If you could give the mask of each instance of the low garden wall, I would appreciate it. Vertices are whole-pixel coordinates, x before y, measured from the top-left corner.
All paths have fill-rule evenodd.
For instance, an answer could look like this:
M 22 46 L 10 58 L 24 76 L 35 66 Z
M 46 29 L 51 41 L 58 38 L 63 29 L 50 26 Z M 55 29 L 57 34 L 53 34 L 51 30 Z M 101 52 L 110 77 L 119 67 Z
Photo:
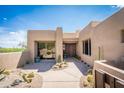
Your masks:
M 0 53 L 0 68 L 13 69 L 17 68 L 18 67 L 24 66 L 24 64 L 27 64 L 25 63 L 30 62 L 30 56 L 28 51 L 23 51 L 25 52 L 18 52 L 4 53 Z

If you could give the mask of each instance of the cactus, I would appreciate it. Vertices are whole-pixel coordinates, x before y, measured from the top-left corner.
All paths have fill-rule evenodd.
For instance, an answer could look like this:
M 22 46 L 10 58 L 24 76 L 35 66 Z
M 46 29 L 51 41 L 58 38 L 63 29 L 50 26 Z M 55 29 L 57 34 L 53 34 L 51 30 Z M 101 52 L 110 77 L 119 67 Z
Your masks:
M 3 80 L 6 76 L 4 74 L 0 74 L 0 81 Z
M 89 82 L 93 82 L 93 75 L 87 75 L 87 81 Z
M 9 70 L 4 70 L 2 74 L 6 75 L 10 75 L 11 71 Z
M 6 69 L 0 69 L 0 81 L 4 79 L 6 77 L 3 73 L 5 70 Z
M 34 73 L 32 72 L 28 74 L 23 74 L 22 77 L 25 82 L 30 83 L 32 82 L 32 78 L 34 77 Z
M 22 77 L 23 78 L 25 82 L 30 83 L 30 82 L 27 77 L 27 74 L 23 74 Z
M 6 69 L 0 69 L 0 74 L 2 74 L 5 70 Z
M 27 77 L 28 78 L 33 78 L 34 77 L 34 73 L 32 72 L 28 74 Z
M 92 75 L 93 74 L 93 70 L 91 69 L 90 68 L 87 72 L 88 75 Z

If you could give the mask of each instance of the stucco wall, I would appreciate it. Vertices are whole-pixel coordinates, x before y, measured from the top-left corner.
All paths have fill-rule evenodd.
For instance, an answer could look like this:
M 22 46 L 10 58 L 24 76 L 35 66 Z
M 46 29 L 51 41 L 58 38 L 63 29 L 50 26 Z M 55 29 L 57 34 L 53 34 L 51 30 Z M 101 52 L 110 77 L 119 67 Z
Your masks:
M 113 15 L 102 22 L 94 25 L 92 24 L 90 24 L 94 22 L 92 22 L 86 27 L 81 31 L 79 35 L 78 50 L 78 55 L 81 56 L 82 60 L 84 60 L 84 61 L 89 63 L 89 64 L 93 65 L 94 60 L 98 60 L 99 52 L 98 46 L 99 47 L 101 48 L 102 59 L 108 60 L 112 60 L 116 61 L 120 60 L 121 57 L 124 56 L 124 43 L 121 43 L 121 30 L 124 29 L 124 8 L 122 9 L 118 12 Z M 91 52 L 92 56 L 83 55 L 82 50 L 82 40 L 89 39 L 87 38 L 91 38 Z
M 38 55 L 36 55 L 36 50 L 37 46 L 36 41 L 55 41 L 56 38 L 55 35 L 56 34 L 54 30 L 29 30 L 28 33 L 27 39 L 28 43 L 27 41 L 28 48 L 29 52 L 30 50 L 31 62 L 34 62 L 34 58 Z
M 93 51 L 92 52 L 93 48 L 92 50 L 93 46 L 92 48 L 93 44 L 92 46 L 93 42 L 92 37 L 94 27 L 99 23 L 97 22 L 92 22 L 90 23 L 82 30 L 81 31 L 79 34 L 79 40 L 77 46 L 78 44 L 77 49 L 77 53 L 81 58 L 81 59 L 91 65 L 93 65 L 93 55 L 92 57 Z M 91 56 L 83 54 L 83 45 L 82 41 L 89 39 L 90 37 L 91 41 Z
M 63 32 L 61 27 L 57 27 L 56 32 L 56 45 L 55 43 L 56 47 L 56 59 L 57 61 L 59 54 L 61 56 L 61 60 L 63 60 Z
M 101 47 L 102 49 L 103 59 L 108 60 L 113 60 L 117 61 L 120 60 L 121 57 L 124 56 L 124 43 L 121 43 L 121 30 L 124 29 L 124 9 L 121 9 L 121 10 L 107 19 L 97 26 L 96 27 L 94 30 L 93 37 L 92 39 L 94 40 L 93 45 L 93 51 L 94 61 L 97 55 L 98 57 L 98 47 Z
M 0 53 L 0 68 L 12 69 L 16 69 L 15 68 L 23 66 L 26 62 L 30 62 L 30 56 L 28 51 L 24 51 L 26 52 L 19 52 L 5 53 Z

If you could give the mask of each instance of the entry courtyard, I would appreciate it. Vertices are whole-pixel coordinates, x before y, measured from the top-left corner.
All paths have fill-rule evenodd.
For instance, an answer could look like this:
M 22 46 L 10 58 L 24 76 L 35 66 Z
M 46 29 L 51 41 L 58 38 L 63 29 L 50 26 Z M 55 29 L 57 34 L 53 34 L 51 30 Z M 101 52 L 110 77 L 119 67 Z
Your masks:
M 78 59 L 72 58 L 67 58 L 64 60 L 68 63 L 68 67 L 64 69 L 60 70 L 53 70 L 52 67 L 55 63 L 55 60 L 49 59 L 50 60 L 45 59 L 40 61 L 42 62 L 38 63 L 34 63 L 26 65 L 22 68 L 20 68 L 26 71 L 38 72 L 41 75 L 43 79 L 43 86 L 41 87 L 46 88 L 79 88 L 80 86 L 80 78 L 85 76 L 89 68 L 90 69 L 90 67 L 88 67 L 88 65 L 83 62 L 76 60 Z

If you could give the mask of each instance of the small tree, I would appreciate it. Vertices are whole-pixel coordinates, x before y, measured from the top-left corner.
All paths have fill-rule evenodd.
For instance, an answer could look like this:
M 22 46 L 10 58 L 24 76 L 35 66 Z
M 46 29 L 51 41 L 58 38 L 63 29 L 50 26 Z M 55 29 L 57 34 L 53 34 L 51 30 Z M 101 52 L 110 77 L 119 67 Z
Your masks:
M 57 61 L 57 63 L 63 62 L 61 60 L 61 55 L 59 55 Z

